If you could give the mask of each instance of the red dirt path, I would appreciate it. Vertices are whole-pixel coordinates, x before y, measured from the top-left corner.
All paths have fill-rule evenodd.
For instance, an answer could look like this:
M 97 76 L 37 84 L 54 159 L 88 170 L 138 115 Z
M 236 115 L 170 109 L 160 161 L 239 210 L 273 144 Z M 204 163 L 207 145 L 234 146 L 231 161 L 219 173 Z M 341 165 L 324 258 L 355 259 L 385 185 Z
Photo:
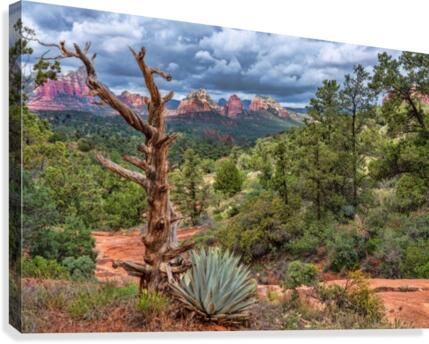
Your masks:
M 130 260 L 136 262 L 143 262 L 144 251 L 145 247 L 141 240 L 141 234 L 139 230 L 133 230 L 129 231 L 113 232 L 93 231 L 92 234 L 95 240 L 95 249 L 98 253 L 96 261 L 96 269 L 95 274 L 98 280 L 105 282 L 107 281 L 126 282 L 132 280 L 136 280 L 128 275 L 124 269 L 120 268 L 114 269 L 112 265 L 113 260 Z M 178 239 L 181 241 L 189 239 L 195 234 L 200 231 L 200 227 L 192 227 L 178 230 Z
M 429 279 L 403 279 L 399 280 L 381 279 L 370 279 L 369 282 L 371 288 L 376 290 L 377 294 L 383 301 L 386 311 L 386 316 L 390 321 L 399 320 L 408 327 L 422 328 L 423 327 L 429 328 Z M 96 242 L 96 249 L 98 253 L 95 275 L 99 281 L 112 281 L 125 282 L 134 280 L 122 268 L 114 269 L 112 265 L 113 260 L 129 260 L 137 262 L 143 262 L 144 246 L 140 238 L 140 233 L 137 229 L 132 231 L 116 232 L 106 232 L 94 231 L 92 234 Z M 258 285 L 258 293 L 261 298 L 266 299 L 268 291 L 275 291 L 280 297 L 283 292 L 279 285 Z M 190 238 L 201 230 L 197 227 L 183 229 L 178 231 L 178 238 L 182 241 Z M 326 283 L 344 284 L 346 280 L 333 280 Z

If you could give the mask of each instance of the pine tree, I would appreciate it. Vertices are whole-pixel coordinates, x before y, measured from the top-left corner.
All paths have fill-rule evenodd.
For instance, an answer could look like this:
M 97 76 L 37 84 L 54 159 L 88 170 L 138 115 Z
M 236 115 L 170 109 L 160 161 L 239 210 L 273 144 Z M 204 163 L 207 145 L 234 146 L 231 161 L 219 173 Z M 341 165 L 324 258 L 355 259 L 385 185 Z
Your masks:
M 190 218 L 192 225 L 196 225 L 207 205 L 208 197 L 208 188 L 203 178 L 203 173 L 201 164 L 201 160 L 193 149 L 187 149 L 184 154 L 184 161 L 180 170 L 177 174 L 174 185 L 175 185 L 175 192 L 174 196 L 175 202 L 179 207 L 180 212 L 185 216 Z
M 374 116 L 375 110 L 375 94 L 371 88 L 369 88 L 368 83 L 370 81 L 369 74 L 362 65 L 355 66 L 353 75 L 346 74 L 343 87 L 340 93 L 341 105 L 347 116 L 350 117 L 349 131 L 351 155 L 352 199 L 352 204 L 355 209 L 358 205 L 358 189 L 361 183 L 363 176 L 361 175 L 364 165 L 364 155 L 367 150 L 365 145 L 361 144 L 360 134 L 366 125 L 370 116 Z
M 230 197 L 234 195 L 241 190 L 242 185 L 243 181 L 243 177 L 233 161 L 230 158 L 221 160 L 217 169 L 215 178 L 214 189 L 221 192 L 226 195 Z

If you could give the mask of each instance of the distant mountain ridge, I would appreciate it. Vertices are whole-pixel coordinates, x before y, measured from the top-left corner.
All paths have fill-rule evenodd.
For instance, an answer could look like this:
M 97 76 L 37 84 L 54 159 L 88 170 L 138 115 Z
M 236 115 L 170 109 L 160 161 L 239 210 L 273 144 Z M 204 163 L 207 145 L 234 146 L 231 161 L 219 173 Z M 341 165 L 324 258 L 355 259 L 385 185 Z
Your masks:
M 31 92 L 27 105 L 30 110 L 39 111 L 57 111 L 68 110 L 93 112 L 100 114 L 114 115 L 115 113 L 110 107 L 97 105 L 97 99 L 91 93 L 85 82 L 86 78 L 85 70 L 82 67 L 77 70 L 68 72 L 63 75 L 59 75 L 56 80 L 49 80 L 43 85 L 38 87 Z M 214 113 L 231 118 L 237 117 L 237 115 L 248 112 L 253 112 L 268 111 L 274 115 L 284 119 L 291 118 L 299 121 L 302 116 L 299 111 L 290 111 L 283 106 L 271 97 L 261 96 L 256 96 L 251 100 L 241 100 L 236 94 L 232 94 L 227 100 L 222 97 L 217 103 L 211 98 L 207 91 L 203 89 L 190 92 L 183 100 L 172 99 L 166 105 L 167 116 L 185 116 L 191 114 Z M 145 103 L 145 96 L 125 90 L 121 94 L 117 95 L 119 99 L 132 108 L 143 114 L 147 114 L 147 109 Z

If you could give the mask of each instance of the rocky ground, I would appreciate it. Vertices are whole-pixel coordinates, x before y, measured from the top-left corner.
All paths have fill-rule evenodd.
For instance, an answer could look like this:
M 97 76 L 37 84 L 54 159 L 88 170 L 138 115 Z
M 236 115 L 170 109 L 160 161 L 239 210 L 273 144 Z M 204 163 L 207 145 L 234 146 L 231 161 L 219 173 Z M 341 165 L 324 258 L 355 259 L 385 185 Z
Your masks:
M 403 324 L 409 327 L 421 328 L 422 327 L 429 328 L 429 280 L 417 279 L 405 279 L 395 280 L 374 278 L 376 279 L 369 279 L 370 288 L 374 289 L 382 300 L 386 310 L 386 317 L 391 321 L 399 320 Z M 112 232 L 105 232 L 95 231 L 92 234 L 96 242 L 96 249 L 98 253 L 97 261 L 96 274 L 97 279 L 101 281 L 112 281 L 125 282 L 131 279 L 124 270 L 120 268 L 116 269 L 112 267 L 113 260 L 128 260 L 139 262 L 143 261 L 144 246 L 140 238 L 140 234 L 138 230 L 130 230 L 132 231 Z M 269 291 L 277 293 L 281 297 L 283 292 L 280 286 L 276 285 L 258 285 L 258 295 L 262 298 L 266 299 Z M 179 240 L 185 240 L 190 238 L 200 230 L 197 226 L 179 230 L 178 234 Z M 332 280 L 326 283 L 344 284 L 346 280 Z M 304 287 L 301 292 L 306 292 Z

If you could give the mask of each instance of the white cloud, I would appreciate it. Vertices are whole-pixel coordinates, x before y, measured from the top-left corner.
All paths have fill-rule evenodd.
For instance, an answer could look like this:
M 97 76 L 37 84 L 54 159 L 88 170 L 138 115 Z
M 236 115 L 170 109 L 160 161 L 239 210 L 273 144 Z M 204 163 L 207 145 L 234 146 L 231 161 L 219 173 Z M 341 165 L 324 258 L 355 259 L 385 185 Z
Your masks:
M 203 61 L 214 62 L 215 60 L 207 50 L 200 50 L 195 53 L 195 58 L 201 61 Z
M 257 32 L 239 30 L 229 29 L 226 28 L 214 33 L 210 36 L 205 37 L 201 40 L 199 45 L 203 48 L 207 48 L 212 49 L 216 57 L 225 56 L 230 56 L 235 54 L 240 53 L 244 50 L 249 52 L 250 51 L 256 52 L 258 47 L 256 43 L 258 42 L 257 36 Z

